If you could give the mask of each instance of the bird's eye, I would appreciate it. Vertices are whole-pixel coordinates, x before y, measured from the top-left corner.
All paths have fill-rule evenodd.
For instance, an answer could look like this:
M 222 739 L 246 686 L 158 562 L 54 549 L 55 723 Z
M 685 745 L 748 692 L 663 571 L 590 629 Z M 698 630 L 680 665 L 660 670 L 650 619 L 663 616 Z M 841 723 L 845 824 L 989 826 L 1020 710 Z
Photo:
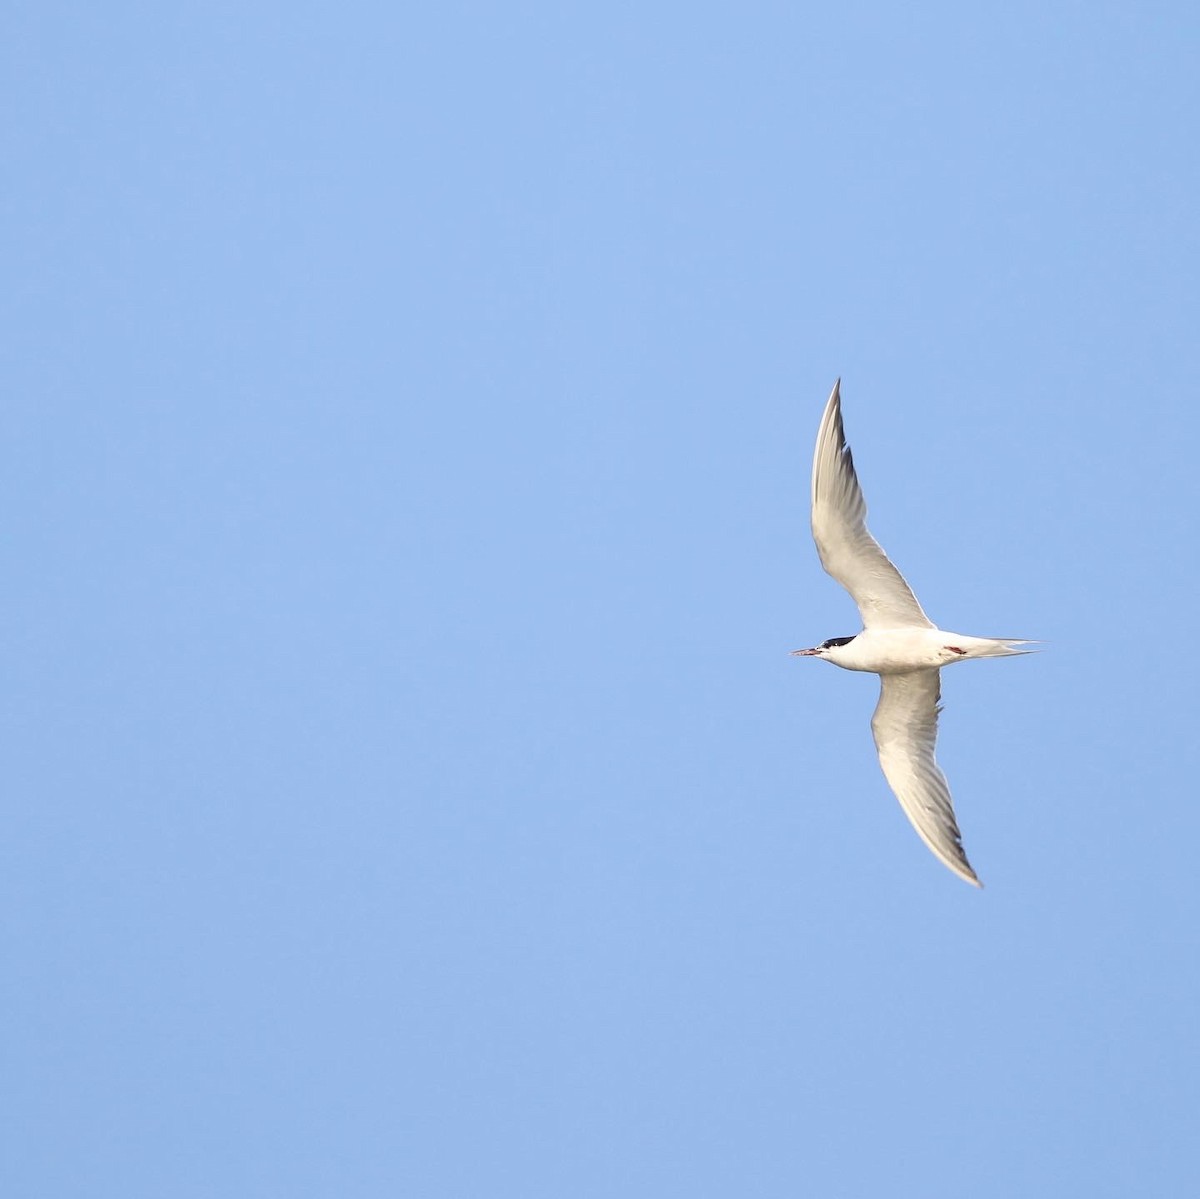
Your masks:
M 821 648 L 826 649 L 843 646 L 854 640 L 856 635 L 842 637 L 829 639 L 822 644 Z

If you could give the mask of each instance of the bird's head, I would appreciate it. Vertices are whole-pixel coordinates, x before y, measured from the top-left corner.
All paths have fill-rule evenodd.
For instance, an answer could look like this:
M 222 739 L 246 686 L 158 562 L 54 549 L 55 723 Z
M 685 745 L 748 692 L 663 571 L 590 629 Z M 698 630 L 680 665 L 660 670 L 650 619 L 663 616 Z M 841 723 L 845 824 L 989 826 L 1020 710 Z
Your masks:
M 794 656 L 812 656 L 836 662 L 838 649 L 847 645 L 855 639 L 855 635 L 832 638 L 825 641 L 816 647 L 792 651 Z

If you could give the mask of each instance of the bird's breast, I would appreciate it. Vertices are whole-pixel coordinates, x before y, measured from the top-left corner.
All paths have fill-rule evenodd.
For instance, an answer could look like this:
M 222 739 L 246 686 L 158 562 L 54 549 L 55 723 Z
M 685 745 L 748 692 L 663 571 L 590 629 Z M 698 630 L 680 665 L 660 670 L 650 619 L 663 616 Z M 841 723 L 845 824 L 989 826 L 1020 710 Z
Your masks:
M 908 629 L 879 629 L 865 630 L 829 658 L 838 665 L 847 669 L 882 674 L 895 673 L 939 667 L 945 663 L 947 655 L 943 646 L 944 634 L 937 629 L 912 628 Z

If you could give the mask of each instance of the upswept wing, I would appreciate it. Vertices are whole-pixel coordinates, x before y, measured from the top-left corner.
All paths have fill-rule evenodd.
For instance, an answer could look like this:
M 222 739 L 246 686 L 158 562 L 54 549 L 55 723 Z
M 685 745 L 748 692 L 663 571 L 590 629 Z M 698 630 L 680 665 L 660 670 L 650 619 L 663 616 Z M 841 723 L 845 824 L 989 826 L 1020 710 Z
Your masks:
M 811 522 L 813 535 L 823 568 L 849 592 L 861 612 L 864 628 L 933 627 L 904 579 L 866 528 L 867 506 L 854 469 L 852 454 L 846 442 L 840 409 L 840 379 L 833 387 L 820 424 L 813 462 Z
M 933 669 L 881 676 L 881 695 L 872 719 L 872 730 L 884 776 L 913 826 L 931 851 L 955 874 L 976 886 L 981 885 L 963 850 L 947 781 L 935 759 L 940 692 L 940 671 Z

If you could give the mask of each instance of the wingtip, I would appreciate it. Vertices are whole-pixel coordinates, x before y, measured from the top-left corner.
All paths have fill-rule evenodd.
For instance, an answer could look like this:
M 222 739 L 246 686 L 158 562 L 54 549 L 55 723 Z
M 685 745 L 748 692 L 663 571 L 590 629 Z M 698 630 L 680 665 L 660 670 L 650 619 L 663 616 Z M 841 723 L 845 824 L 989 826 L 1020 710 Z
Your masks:
M 943 862 L 959 878 L 973 887 L 982 890 L 984 885 L 975 873 L 972 867 L 966 862 L 956 862 L 952 864 L 948 861 Z
M 943 857 L 942 861 L 955 875 L 975 888 L 982 890 L 983 884 L 967 860 L 964 855 L 961 859 L 950 859 Z
M 840 392 L 840 376 L 835 382 L 825 405 L 820 428 L 818 434 L 818 451 L 822 440 L 822 436 L 827 429 L 838 430 L 837 441 L 840 445 L 844 445 L 844 435 L 841 431 Z

